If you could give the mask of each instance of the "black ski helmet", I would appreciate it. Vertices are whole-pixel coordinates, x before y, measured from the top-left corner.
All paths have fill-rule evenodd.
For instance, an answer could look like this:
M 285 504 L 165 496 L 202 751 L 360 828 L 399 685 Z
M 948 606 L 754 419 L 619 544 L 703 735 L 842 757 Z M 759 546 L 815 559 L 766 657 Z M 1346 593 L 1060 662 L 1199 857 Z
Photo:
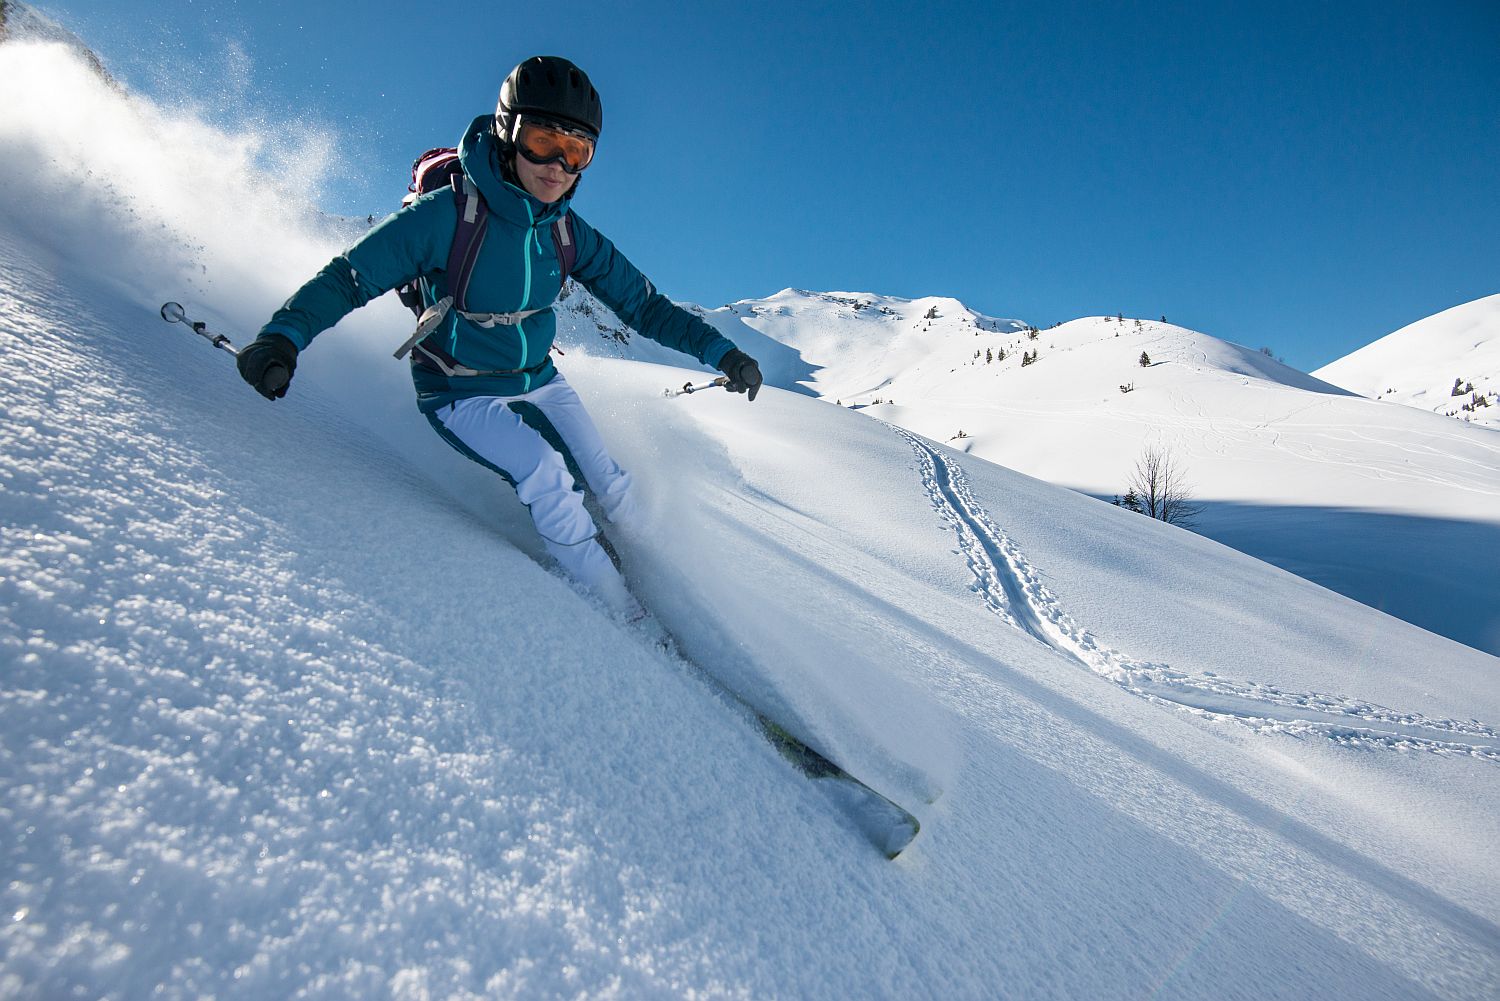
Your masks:
M 597 139 L 602 129 L 602 108 L 600 100 L 587 75 L 568 59 L 554 56 L 536 56 L 523 61 L 512 70 L 501 86 L 495 119 L 495 133 L 505 142 L 509 143 L 516 116 L 530 114 L 551 119 L 580 129 Z

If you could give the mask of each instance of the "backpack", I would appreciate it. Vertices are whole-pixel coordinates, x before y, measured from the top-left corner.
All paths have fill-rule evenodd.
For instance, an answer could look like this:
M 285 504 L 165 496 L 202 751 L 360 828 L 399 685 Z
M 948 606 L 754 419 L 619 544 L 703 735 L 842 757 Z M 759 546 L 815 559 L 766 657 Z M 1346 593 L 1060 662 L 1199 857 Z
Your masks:
M 489 212 L 484 200 L 463 172 L 457 150 L 451 146 L 429 149 L 412 163 L 412 178 L 402 202 L 403 209 L 419 196 L 452 185 L 458 210 L 458 221 L 448 256 L 445 284 L 456 309 L 464 310 L 469 281 L 486 231 Z M 577 251 L 571 215 L 565 212 L 553 225 L 554 245 L 558 250 L 562 283 L 566 282 L 576 262 Z M 400 300 L 420 318 L 425 311 L 424 294 L 431 279 L 420 278 L 396 290 Z

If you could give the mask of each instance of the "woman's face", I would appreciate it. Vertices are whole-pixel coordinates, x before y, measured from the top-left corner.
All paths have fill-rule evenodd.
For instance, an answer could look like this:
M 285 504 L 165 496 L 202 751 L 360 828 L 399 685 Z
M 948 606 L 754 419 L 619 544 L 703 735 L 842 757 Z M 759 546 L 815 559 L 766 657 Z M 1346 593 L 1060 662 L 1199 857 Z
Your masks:
M 514 160 L 515 171 L 524 189 L 542 202 L 550 204 L 561 198 L 571 187 L 576 177 L 565 172 L 560 163 L 556 162 L 540 165 L 531 162 L 521 155 L 515 155 Z

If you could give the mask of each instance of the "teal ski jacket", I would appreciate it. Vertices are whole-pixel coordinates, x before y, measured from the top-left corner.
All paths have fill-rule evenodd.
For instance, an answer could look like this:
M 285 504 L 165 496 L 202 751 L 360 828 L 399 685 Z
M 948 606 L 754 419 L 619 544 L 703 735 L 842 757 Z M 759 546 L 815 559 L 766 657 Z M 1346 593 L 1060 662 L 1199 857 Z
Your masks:
M 561 288 L 561 266 L 551 224 L 571 209 L 569 197 L 547 205 L 502 175 L 499 144 L 491 130 L 491 115 L 482 115 L 469 126 L 459 150 L 463 170 L 485 200 L 490 213 L 488 229 L 470 279 L 466 308 L 473 313 L 514 313 L 543 310 L 513 326 L 480 327 L 452 310 L 429 339 L 464 366 L 475 371 L 528 370 L 508 375 L 450 376 L 414 361 L 412 368 L 419 409 L 427 414 L 457 400 L 477 396 L 518 396 L 546 384 L 557 374 L 549 355 L 557 330 L 552 306 Z M 458 218 L 453 188 L 446 187 L 423 196 L 377 225 L 291 296 L 259 333 L 285 336 L 301 350 L 349 312 L 391 289 L 421 277 L 428 278 L 429 303 L 445 294 L 443 276 Z M 637 332 L 713 367 L 735 346 L 706 322 L 663 297 L 632 263 L 575 212 L 571 222 L 577 253 L 572 276 Z

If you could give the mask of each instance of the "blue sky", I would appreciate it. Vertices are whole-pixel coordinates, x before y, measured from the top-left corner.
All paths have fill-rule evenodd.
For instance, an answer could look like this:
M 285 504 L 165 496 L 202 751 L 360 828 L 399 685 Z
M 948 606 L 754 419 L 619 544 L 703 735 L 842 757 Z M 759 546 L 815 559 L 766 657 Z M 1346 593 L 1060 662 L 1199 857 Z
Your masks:
M 1500 3 L 1215 3 L 839 4 L 803 2 L 528 5 L 494 2 L 302 4 L 247 0 L 50 0 L 36 5 L 79 33 L 130 86 L 160 99 L 198 99 L 233 117 L 305 124 L 334 134 L 346 168 L 330 180 L 324 207 L 347 214 L 382 213 L 398 202 L 412 157 L 429 146 L 454 143 L 471 117 L 492 109 L 499 82 L 514 63 L 533 53 L 565 54 L 590 72 L 603 98 L 606 124 L 600 150 L 575 205 L 673 297 L 712 306 L 789 287 L 957 297 L 982 312 L 1041 324 L 1106 312 L 1167 319 L 1254 347 L 1268 345 L 1297 368 L 1312 369 L 1409 322 L 1500 288 Z

